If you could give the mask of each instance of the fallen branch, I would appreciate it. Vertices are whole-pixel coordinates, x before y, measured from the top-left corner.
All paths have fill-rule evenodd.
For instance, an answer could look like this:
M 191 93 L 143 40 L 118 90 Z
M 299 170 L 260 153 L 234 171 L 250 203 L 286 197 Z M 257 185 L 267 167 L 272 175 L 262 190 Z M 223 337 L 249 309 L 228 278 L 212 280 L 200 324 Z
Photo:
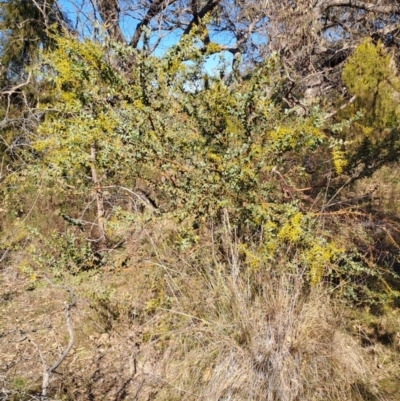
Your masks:
M 153 212 L 157 211 L 157 206 L 156 206 L 154 201 L 151 199 L 149 197 L 144 191 L 140 190 L 137 192 L 135 192 L 123 186 L 117 185 L 109 185 L 101 188 L 105 189 L 112 188 L 117 188 L 127 192 L 131 195 L 135 197 L 144 207 L 148 208 L 149 211 Z

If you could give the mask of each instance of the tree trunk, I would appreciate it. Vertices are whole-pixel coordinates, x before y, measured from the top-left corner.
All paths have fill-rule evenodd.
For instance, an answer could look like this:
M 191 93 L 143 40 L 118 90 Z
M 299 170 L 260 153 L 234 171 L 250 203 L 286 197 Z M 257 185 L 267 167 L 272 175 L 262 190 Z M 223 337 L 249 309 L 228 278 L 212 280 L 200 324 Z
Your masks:
M 98 10 L 101 17 L 112 40 L 121 43 L 125 43 L 125 39 L 123 34 L 119 25 L 119 5 L 118 0 L 98 0 Z
M 101 184 L 95 164 L 96 163 L 97 147 L 95 142 L 91 146 L 91 167 L 92 179 L 95 190 L 96 201 L 97 205 L 97 220 L 99 236 L 99 242 L 103 244 L 106 240 L 104 224 L 104 199 Z

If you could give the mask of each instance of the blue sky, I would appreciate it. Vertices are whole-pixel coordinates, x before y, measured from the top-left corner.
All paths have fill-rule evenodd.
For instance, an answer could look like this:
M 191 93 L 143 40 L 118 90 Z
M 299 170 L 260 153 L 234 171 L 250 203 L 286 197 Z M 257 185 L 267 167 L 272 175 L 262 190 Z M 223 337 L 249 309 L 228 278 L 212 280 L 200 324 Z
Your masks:
M 59 4 L 63 11 L 71 22 L 73 26 L 79 21 L 78 31 L 85 32 L 88 37 L 93 37 L 92 27 L 91 23 L 94 19 L 93 8 L 89 1 L 85 0 L 59 0 Z M 207 72 L 211 74 L 214 74 L 221 63 L 221 58 L 226 65 L 226 67 L 229 71 L 232 61 L 233 55 L 226 51 L 207 57 L 204 65 Z M 163 38 L 154 52 L 154 55 L 161 57 L 171 46 L 177 43 L 182 34 L 178 31 L 174 31 Z M 120 23 L 121 29 L 128 40 L 132 37 L 138 22 L 133 19 L 134 18 L 122 18 Z M 213 35 L 212 40 L 221 44 L 229 44 L 230 38 L 225 35 Z M 79 20 L 77 19 L 79 13 Z

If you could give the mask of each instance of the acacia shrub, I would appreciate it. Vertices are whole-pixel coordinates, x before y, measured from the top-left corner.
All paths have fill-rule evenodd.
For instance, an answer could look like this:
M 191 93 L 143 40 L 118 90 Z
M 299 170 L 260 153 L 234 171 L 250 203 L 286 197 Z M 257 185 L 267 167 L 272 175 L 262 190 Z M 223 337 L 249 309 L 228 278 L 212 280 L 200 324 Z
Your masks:
M 322 113 L 317 110 L 310 117 L 301 117 L 285 112 L 275 101 L 274 91 L 279 91 L 278 83 L 271 79 L 278 63 L 273 56 L 260 65 L 249 78 L 230 87 L 220 78 L 208 75 L 204 69 L 204 54 L 195 46 L 196 39 L 193 33 L 168 51 L 163 58 L 150 57 L 123 45 L 82 41 L 65 36 L 56 38 L 57 48 L 42 54 L 48 70 L 46 78 L 53 89 L 41 105 L 46 116 L 31 141 L 39 157 L 27 174 L 51 180 L 65 195 L 83 199 L 85 213 L 95 208 L 93 199 L 100 194 L 104 202 L 105 231 L 112 237 L 112 231 L 118 227 L 118 216 L 124 216 L 121 225 L 126 224 L 126 217 L 130 212 L 126 204 L 115 202 L 115 190 L 123 188 L 134 191 L 135 183 L 139 181 L 155 193 L 160 201 L 157 210 L 147 218 L 151 220 L 170 218 L 183 226 L 205 227 L 211 219 L 218 227 L 227 215 L 242 244 L 242 255 L 253 267 L 262 266 L 266 260 L 278 261 L 282 252 L 291 256 L 293 269 L 301 266 L 307 271 L 310 283 L 317 283 L 337 269 L 351 246 L 327 229 L 319 227 L 319 220 L 309 208 L 309 202 L 296 187 L 306 172 L 301 164 L 294 162 L 288 167 L 287 162 L 289 155 L 302 155 L 317 150 L 331 157 L 332 141 L 322 131 Z M 246 241 L 256 237 L 260 245 L 250 250 Z M 196 242 L 197 234 L 193 233 L 184 237 Z M 98 179 L 96 183 L 90 173 L 94 168 Z M 82 212 L 77 210 L 71 221 L 75 221 Z M 353 269 L 349 269 L 358 277 L 357 269 Z M 95 158 L 92 152 L 95 143 Z
M 273 58 L 264 63 L 250 79 L 238 85 L 232 91 L 222 80 L 207 76 L 203 69 L 203 57 L 189 41 L 170 50 L 163 59 L 136 56 L 136 62 L 129 73 L 116 69 L 111 59 L 132 57 L 132 50 L 118 45 L 109 47 L 87 41 L 82 43 L 70 38 L 58 38 L 57 49 L 46 54 L 44 60 L 53 69 L 49 76 L 54 85 L 53 94 L 55 101 L 45 105 L 49 110 L 34 139 L 34 146 L 49 167 L 45 173 L 59 177 L 75 188 L 86 187 L 85 176 L 91 165 L 90 148 L 93 143 L 98 144 L 96 166 L 103 180 L 102 187 L 123 185 L 131 186 L 134 179 L 139 178 L 168 198 L 167 210 L 181 215 L 216 216 L 223 207 L 237 217 L 237 222 L 259 224 L 275 186 L 273 179 L 261 180 L 261 175 L 266 176 L 279 164 L 285 152 L 316 148 L 324 139 L 313 119 L 293 119 L 283 114 L 266 93 L 265 87 L 271 84 L 269 76 L 275 62 Z M 193 64 L 184 63 L 189 54 Z

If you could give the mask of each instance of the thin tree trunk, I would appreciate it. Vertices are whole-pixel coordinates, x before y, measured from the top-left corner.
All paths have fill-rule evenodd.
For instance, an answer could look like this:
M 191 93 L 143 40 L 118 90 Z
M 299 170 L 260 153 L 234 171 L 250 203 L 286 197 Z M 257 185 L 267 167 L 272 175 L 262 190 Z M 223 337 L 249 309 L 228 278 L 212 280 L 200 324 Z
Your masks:
M 97 147 L 95 142 L 91 146 L 91 166 L 92 180 L 94 185 L 97 207 L 97 219 L 99 234 L 99 239 L 100 243 L 104 243 L 106 239 L 105 233 L 104 222 L 104 214 L 105 216 L 104 207 L 104 201 L 103 192 L 101 187 L 101 183 L 99 179 L 95 163 L 96 163 Z

